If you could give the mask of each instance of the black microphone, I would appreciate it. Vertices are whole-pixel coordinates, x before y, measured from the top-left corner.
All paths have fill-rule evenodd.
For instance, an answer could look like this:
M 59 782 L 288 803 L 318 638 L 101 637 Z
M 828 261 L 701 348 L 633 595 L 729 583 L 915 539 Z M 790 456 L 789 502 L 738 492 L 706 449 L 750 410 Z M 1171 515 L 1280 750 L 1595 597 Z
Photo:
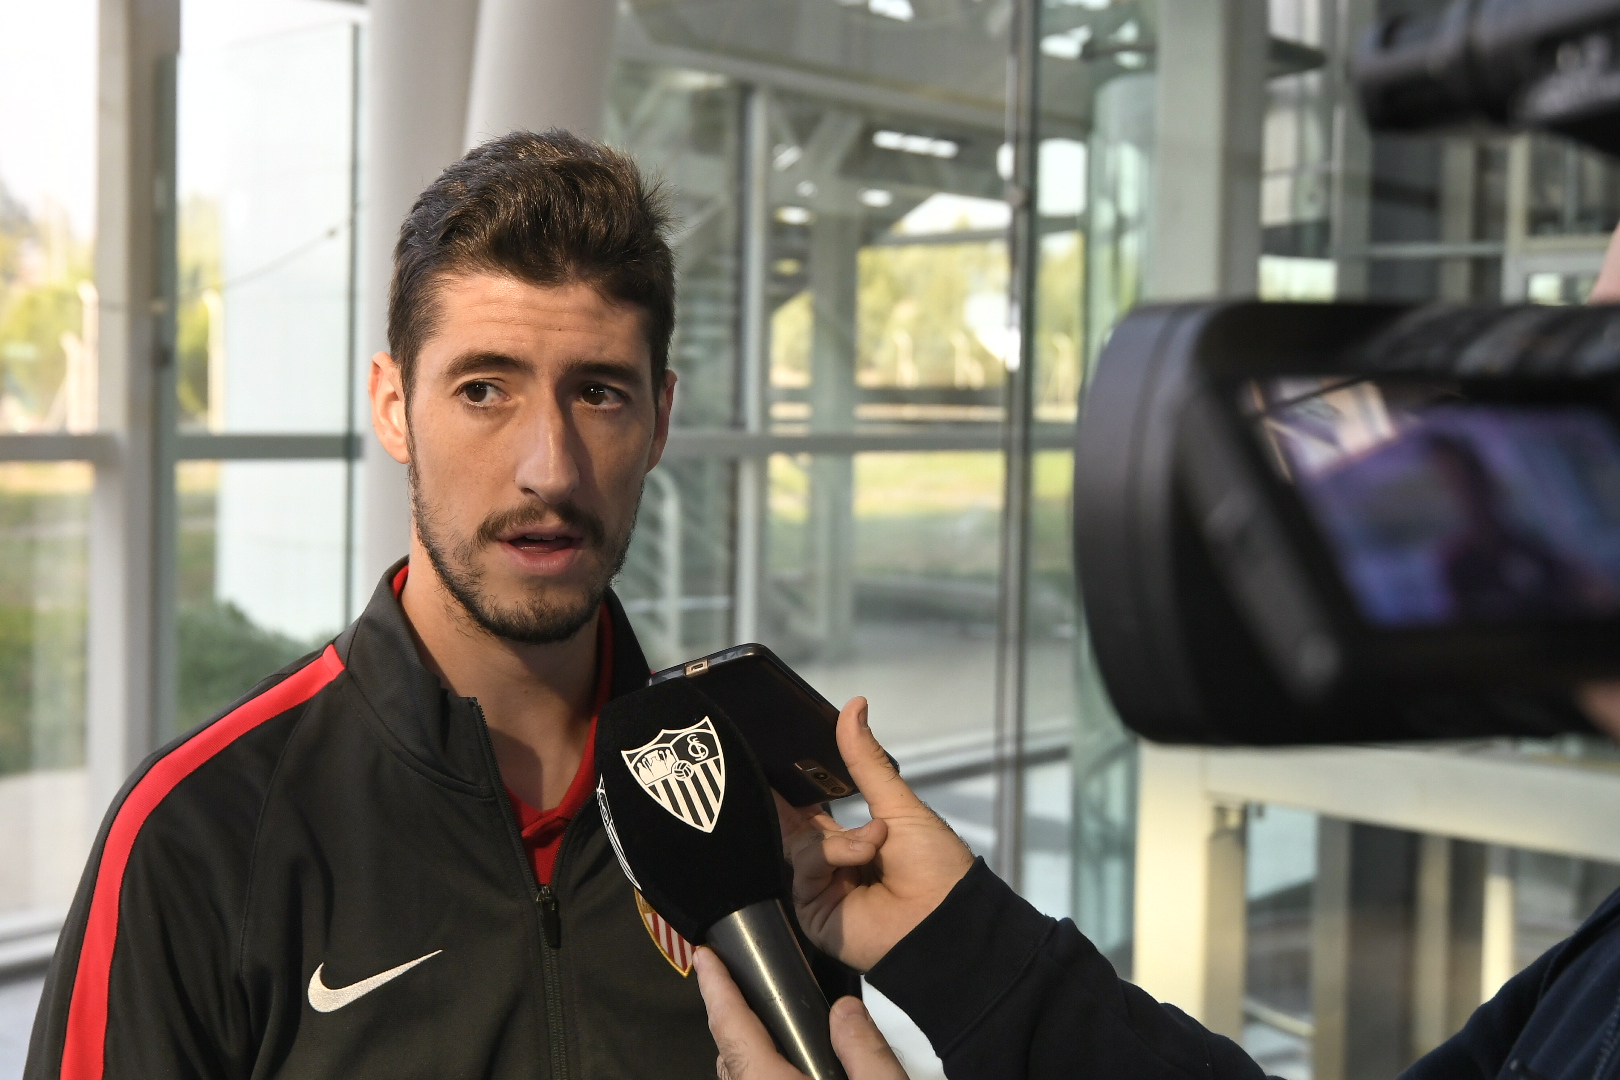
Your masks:
M 655 911 L 689 942 L 709 945 L 725 963 L 750 1007 L 766 1026 L 784 1057 L 813 1080 L 847 1080 L 829 1041 L 829 1007 L 789 922 L 780 833 L 773 797 L 761 767 L 728 716 L 687 680 L 670 680 L 612 700 L 600 713 L 596 735 L 597 797 L 606 830 L 625 873 Z

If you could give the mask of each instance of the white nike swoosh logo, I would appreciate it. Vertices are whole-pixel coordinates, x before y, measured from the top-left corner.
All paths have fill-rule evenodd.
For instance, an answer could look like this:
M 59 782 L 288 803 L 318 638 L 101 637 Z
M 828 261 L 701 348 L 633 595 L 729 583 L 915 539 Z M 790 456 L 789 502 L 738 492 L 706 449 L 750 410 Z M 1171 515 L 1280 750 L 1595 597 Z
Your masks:
M 327 1013 L 337 1010 L 351 1003 L 438 954 L 443 950 L 436 950 L 418 958 L 341 988 L 328 988 L 321 979 L 324 963 L 318 965 L 309 982 L 307 995 L 310 1006 L 318 1012 Z

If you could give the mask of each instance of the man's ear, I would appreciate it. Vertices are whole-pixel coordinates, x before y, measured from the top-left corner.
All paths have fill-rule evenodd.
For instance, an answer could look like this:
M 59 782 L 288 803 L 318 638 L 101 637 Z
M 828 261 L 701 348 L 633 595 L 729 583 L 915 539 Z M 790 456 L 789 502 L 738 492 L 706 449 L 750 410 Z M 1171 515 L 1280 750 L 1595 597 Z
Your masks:
M 368 378 L 368 387 L 374 431 L 382 446 L 394 459 L 402 464 L 410 463 L 408 423 L 402 373 L 393 358 L 387 352 L 378 352 L 372 357 Z
M 676 372 L 666 369 L 663 386 L 657 396 L 655 406 L 657 410 L 654 433 L 647 468 L 648 472 L 657 465 L 662 456 L 669 435 L 670 419 L 677 379 Z

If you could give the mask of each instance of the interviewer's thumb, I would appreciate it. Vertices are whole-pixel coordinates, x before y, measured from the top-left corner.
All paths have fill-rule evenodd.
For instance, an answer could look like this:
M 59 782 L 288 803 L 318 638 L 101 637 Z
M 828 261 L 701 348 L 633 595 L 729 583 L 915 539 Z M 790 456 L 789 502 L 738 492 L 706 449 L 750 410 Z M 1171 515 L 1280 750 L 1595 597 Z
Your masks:
M 868 724 L 868 702 L 858 696 L 847 703 L 839 717 L 836 734 L 841 755 L 861 794 L 877 818 L 900 811 L 921 807 L 922 803 L 902 779 L 896 767 L 875 737 Z

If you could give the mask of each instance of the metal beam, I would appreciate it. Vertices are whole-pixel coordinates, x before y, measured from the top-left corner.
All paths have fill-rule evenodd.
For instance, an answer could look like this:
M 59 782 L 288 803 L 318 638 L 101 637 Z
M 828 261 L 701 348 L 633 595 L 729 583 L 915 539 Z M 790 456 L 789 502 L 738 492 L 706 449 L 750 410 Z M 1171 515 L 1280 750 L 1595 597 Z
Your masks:
M 999 424 L 966 426 L 920 426 L 915 429 L 808 433 L 727 429 L 677 429 L 671 433 L 664 460 L 765 458 L 775 454 L 827 454 L 992 451 L 1002 450 L 1003 436 Z M 364 452 L 364 437 L 358 434 L 188 433 L 176 437 L 177 460 L 284 460 L 361 459 Z M 0 462 L 86 461 L 115 468 L 120 457 L 120 440 L 109 434 L 42 433 L 38 434 L 0 434 Z M 1037 423 L 1031 435 L 1032 450 L 1067 450 L 1074 444 L 1072 425 Z
M 1620 773 L 1605 767 L 1501 751 L 1449 749 L 1324 748 L 1308 749 L 1200 751 L 1202 783 L 1210 799 L 1222 802 L 1265 802 L 1300 807 L 1331 817 L 1456 838 L 1609 862 L 1620 862 L 1620 836 L 1611 825 L 1620 818 Z
M 40 433 L 36 434 L 0 434 L 0 461 L 10 462 L 69 461 L 86 461 L 101 466 L 115 467 L 120 447 L 119 439 L 109 433 L 80 434 L 64 433 Z
M 177 457 L 181 460 L 269 460 L 360 459 L 363 453 L 361 437 L 357 434 L 271 434 L 181 434 L 177 440 Z
M 1336 260 L 1414 260 L 1502 257 L 1507 249 L 1505 243 L 1498 241 L 1413 241 L 1366 244 L 1362 246 L 1335 249 L 1329 254 Z
M 873 83 L 820 74 L 790 66 L 651 41 L 635 19 L 619 19 L 613 54 L 617 58 L 724 75 L 737 81 L 840 102 L 867 109 L 892 112 L 999 133 L 1003 130 L 1004 115 L 999 103 L 974 103 L 918 94 Z M 1063 133 L 1084 136 L 1077 124 L 1074 129 Z

